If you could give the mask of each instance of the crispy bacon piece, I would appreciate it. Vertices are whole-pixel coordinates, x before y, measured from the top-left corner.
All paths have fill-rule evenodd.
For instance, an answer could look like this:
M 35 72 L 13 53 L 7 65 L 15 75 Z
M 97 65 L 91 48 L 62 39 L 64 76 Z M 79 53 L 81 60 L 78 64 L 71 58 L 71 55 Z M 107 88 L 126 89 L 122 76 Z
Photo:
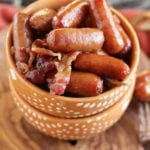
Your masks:
M 24 74 L 28 72 L 29 70 L 29 66 L 25 63 L 18 61 L 17 63 L 16 61 L 16 66 L 18 71 L 22 74 Z
M 45 83 L 46 79 L 46 74 L 51 71 L 52 71 L 56 68 L 55 63 L 55 61 L 53 57 L 38 55 L 36 57 L 36 63 L 34 68 L 31 68 L 27 73 L 26 71 L 25 77 L 33 83 L 38 85 L 43 84 Z
M 59 95 L 63 95 L 65 91 L 66 87 L 69 83 L 71 74 L 72 67 L 71 66 L 72 62 L 75 61 L 80 52 L 72 52 L 74 53 L 66 54 L 64 55 L 61 61 L 60 61 L 54 64 L 56 64 L 57 73 L 56 73 L 53 81 L 50 85 L 49 83 L 50 93 Z
M 29 55 L 28 66 L 31 67 L 32 67 L 32 65 L 36 58 L 36 54 L 31 51 L 30 50 Z
M 40 55 L 38 55 L 36 59 L 36 62 L 35 67 L 40 70 L 41 70 L 45 73 L 46 73 L 55 69 L 56 68 L 55 63 L 56 60 L 52 57 Z
M 45 42 L 39 39 L 38 39 L 34 41 L 32 45 L 31 51 L 34 53 L 42 55 L 53 56 L 54 57 L 58 57 L 59 60 L 61 60 L 61 53 L 55 53 L 47 48 L 47 46 Z
M 37 69 L 33 69 L 29 71 L 28 71 L 25 75 L 26 78 L 33 83 L 38 85 L 43 84 L 44 84 L 45 80 L 45 73 L 41 70 Z

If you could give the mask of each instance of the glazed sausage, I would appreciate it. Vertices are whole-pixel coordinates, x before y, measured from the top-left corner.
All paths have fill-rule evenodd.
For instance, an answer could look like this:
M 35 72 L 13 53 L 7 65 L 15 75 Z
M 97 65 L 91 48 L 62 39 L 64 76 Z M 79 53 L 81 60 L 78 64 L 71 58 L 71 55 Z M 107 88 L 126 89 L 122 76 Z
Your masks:
M 142 101 L 150 101 L 150 83 L 145 82 L 141 82 L 143 83 L 137 84 L 136 83 L 135 92 L 134 94 L 136 99 Z
M 48 34 L 47 40 L 48 46 L 49 44 L 49 49 L 50 49 L 56 52 L 60 52 L 65 53 L 77 51 L 90 52 L 97 51 L 101 50 L 101 49 L 103 45 L 104 40 L 104 36 L 102 31 L 98 29 L 84 28 L 80 29 L 70 28 L 63 28 L 61 29 L 56 29 L 52 31 Z
M 75 72 L 73 71 L 71 75 L 71 78 L 69 84 L 66 89 L 66 92 L 72 94 L 80 96 L 82 96 L 86 97 L 100 95 L 98 94 L 102 93 L 103 89 L 103 80 L 101 78 L 94 74 L 90 73 L 79 72 Z
M 131 49 L 131 41 L 129 37 L 124 30 L 118 23 L 117 26 L 117 27 L 123 39 L 124 43 L 124 47 L 123 50 L 118 54 L 124 55 L 128 53 Z
M 112 54 L 116 54 L 122 51 L 124 47 L 124 43 L 120 33 L 117 28 L 114 21 L 113 16 L 110 9 L 105 0 L 90 0 L 90 4 L 91 12 L 92 15 L 95 20 L 97 27 L 103 31 L 104 32 L 105 40 L 104 44 L 104 48 L 108 53 Z
M 118 80 L 122 80 L 129 74 L 129 70 L 130 70 L 127 64 L 123 62 L 123 61 L 113 57 L 105 55 L 99 55 L 90 53 L 88 54 L 80 54 L 77 58 L 74 64 L 75 69 L 82 71 L 85 71 L 97 74 L 101 76 Z
M 74 27 L 78 27 L 80 24 L 85 18 L 88 12 L 88 9 L 89 7 L 87 2 L 84 2 L 76 0 L 69 4 L 58 12 L 58 14 L 53 18 L 52 23 L 53 28 L 59 28 L 70 27 L 70 28 Z
M 48 31 L 51 27 L 51 23 L 52 19 L 56 13 L 56 11 L 52 9 L 45 8 L 45 9 L 40 10 L 34 13 L 31 17 L 29 21 L 30 26 L 34 29 L 38 30 L 39 31 Z
M 29 16 L 23 13 L 19 13 L 14 17 L 13 26 L 13 39 L 15 51 L 15 58 L 16 62 L 22 62 L 27 64 L 28 62 L 29 56 L 29 52 L 28 54 L 29 49 L 31 46 L 31 41 L 32 43 L 30 30 L 28 24 L 28 22 Z
M 135 91 L 134 93 L 135 97 L 137 100 L 146 101 L 150 101 L 150 71 L 146 71 L 142 72 L 138 77 L 137 75 L 136 82 Z

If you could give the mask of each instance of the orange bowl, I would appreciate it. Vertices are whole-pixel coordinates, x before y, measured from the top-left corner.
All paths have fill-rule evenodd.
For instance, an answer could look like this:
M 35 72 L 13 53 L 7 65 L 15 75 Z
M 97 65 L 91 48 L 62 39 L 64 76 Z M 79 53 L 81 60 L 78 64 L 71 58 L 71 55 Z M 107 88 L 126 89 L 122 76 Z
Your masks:
M 83 118 L 73 119 L 68 119 L 53 117 L 42 112 L 36 109 L 30 105 L 26 102 L 25 102 L 23 98 L 19 96 L 19 95 L 14 88 L 12 83 L 10 80 L 10 83 L 14 100 L 14 101 L 26 120 L 33 126 L 40 131 L 47 135 L 49 135 L 56 138 L 67 140 L 74 140 L 87 138 L 95 135 L 104 131 L 109 128 L 120 119 L 120 118 L 124 113 L 128 106 L 131 100 L 132 95 L 134 90 L 135 81 L 134 79 L 129 89 L 121 99 L 114 105 L 108 109 L 93 116 Z
M 9 66 L 9 75 L 10 73 L 12 83 L 20 97 L 34 107 L 48 114 L 59 117 L 68 118 L 76 118 L 88 116 L 96 114 L 108 108 L 113 105 L 120 100 L 120 99 L 129 89 L 132 82 L 135 78 L 135 74 L 138 65 L 140 52 L 139 47 L 139 43 L 136 35 L 134 30 L 130 24 L 119 12 L 112 8 L 112 12 L 117 15 L 120 19 L 123 27 L 130 38 L 132 42 L 132 51 L 130 60 L 130 69 L 131 69 L 130 73 L 122 83 L 122 85 L 116 87 L 104 93 L 94 97 L 88 97 L 78 98 L 53 95 L 37 87 L 22 77 L 18 72 L 16 68 L 15 63 L 13 59 L 13 55 L 11 50 L 12 42 L 12 28 L 11 26 L 9 30 L 7 36 L 6 48 L 7 54 L 7 58 Z M 38 1 L 32 4 L 24 10 L 23 10 L 25 13 L 32 14 L 33 12 L 42 8 L 50 7 L 53 8 L 58 8 L 63 5 L 68 3 L 72 0 L 65 0 L 57 1 L 51 0 L 49 1 Z

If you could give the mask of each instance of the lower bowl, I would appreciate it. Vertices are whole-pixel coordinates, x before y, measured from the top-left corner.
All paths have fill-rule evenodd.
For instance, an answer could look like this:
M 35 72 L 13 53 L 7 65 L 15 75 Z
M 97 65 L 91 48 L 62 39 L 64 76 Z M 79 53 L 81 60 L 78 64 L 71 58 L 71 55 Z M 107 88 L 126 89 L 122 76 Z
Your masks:
M 134 90 L 135 80 L 134 80 L 130 88 L 122 98 L 114 105 L 108 109 L 96 115 L 84 118 L 74 119 L 65 119 L 61 118 L 53 117 L 42 112 L 34 108 L 24 101 L 15 90 L 11 82 L 10 81 L 10 86 L 12 90 L 14 101 L 19 109 L 23 114 L 24 118 L 32 125 L 37 129 L 45 134 L 59 139 L 70 140 L 74 140 L 87 138 L 95 135 L 104 131 L 110 127 L 119 120 L 126 110 L 131 100 L 132 95 Z

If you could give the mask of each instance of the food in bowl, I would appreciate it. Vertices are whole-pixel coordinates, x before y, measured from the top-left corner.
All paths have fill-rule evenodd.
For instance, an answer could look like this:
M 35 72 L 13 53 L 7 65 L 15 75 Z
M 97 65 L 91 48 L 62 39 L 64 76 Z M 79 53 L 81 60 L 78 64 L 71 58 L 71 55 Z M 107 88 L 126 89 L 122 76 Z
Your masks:
M 145 101 L 149 102 L 150 100 L 150 70 L 147 70 L 142 72 L 137 76 L 136 81 L 136 83 L 134 95 L 137 100 L 141 101 Z
M 89 2 L 85 1 L 76 0 L 66 6 L 61 8 L 58 10 L 54 10 L 50 8 L 46 8 L 38 11 L 30 15 L 20 12 L 15 16 L 13 26 L 13 45 L 14 59 L 16 63 L 17 70 L 21 73 L 23 77 L 39 87 L 50 92 L 52 94 L 79 97 L 77 96 L 84 97 L 96 96 L 109 89 L 106 81 L 121 81 L 125 79 L 130 72 L 130 53 L 132 49 L 131 41 L 122 26 L 118 17 L 112 13 L 108 5 L 105 0 L 90 0 Z

